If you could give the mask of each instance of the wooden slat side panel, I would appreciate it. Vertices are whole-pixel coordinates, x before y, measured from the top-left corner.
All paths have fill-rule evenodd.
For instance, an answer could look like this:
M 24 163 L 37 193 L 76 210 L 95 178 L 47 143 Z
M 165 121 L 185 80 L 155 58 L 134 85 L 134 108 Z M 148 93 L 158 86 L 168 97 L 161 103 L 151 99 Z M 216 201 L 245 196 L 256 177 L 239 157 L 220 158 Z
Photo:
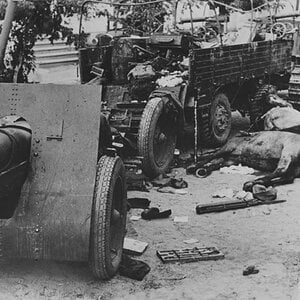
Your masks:
M 242 78 L 263 77 L 267 71 L 267 73 L 279 73 L 290 69 L 292 41 L 276 40 L 278 41 L 268 41 L 239 45 L 228 46 L 208 49 L 195 49 L 192 54 L 191 61 L 191 68 L 192 78 L 195 85 L 206 86 L 213 83 L 219 85 L 237 82 Z

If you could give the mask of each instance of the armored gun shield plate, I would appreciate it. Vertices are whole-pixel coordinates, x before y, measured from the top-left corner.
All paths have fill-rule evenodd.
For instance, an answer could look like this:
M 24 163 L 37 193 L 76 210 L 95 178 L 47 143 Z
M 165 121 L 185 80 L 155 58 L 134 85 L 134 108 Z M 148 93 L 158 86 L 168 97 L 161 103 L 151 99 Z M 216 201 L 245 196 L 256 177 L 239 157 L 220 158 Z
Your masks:
M 92 202 L 95 183 L 99 135 L 101 86 L 63 85 L 50 85 L 0 84 L 0 91 L 1 97 L 0 108 L 1 116 L 16 114 L 25 118 L 31 126 L 32 132 L 31 163 L 28 177 L 24 184 L 17 208 L 12 218 L 5 220 L 1 220 L 1 233 L 2 239 L 1 248 L 2 258 L 13 257 L 37 259 L 51 259 L 61 261 L 88 261 Z

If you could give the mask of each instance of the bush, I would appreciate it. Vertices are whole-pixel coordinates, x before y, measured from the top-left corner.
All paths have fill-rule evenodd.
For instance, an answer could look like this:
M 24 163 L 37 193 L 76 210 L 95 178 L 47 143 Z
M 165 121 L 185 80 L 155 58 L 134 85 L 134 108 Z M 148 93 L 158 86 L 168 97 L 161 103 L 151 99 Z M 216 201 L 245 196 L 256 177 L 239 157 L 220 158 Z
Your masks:
M 48 36 L 50 41 L 56 40 L 61 37 L 63 38 L 72 36 L 72 30 L 62 25 L 62 16 L 69 16 L 80 11 L 81 3 L 83 1 L 67 0 L 51 1 L 43 1 L 27 2 L 18 2 L 16 10 L 13 24 L 9 39 L 9 46 L 5 60 L 6 69 L 2 71 L 2 81 L 11 82 L 28 82 L 28 75 L 35 67 L 35 60 L 33 50 L 33 48 L 38 38 L 42 38 L 44 35 Z M 6 2 L 5 0 L 0 0 L 0 16 L 3 20 L 5 14 Z

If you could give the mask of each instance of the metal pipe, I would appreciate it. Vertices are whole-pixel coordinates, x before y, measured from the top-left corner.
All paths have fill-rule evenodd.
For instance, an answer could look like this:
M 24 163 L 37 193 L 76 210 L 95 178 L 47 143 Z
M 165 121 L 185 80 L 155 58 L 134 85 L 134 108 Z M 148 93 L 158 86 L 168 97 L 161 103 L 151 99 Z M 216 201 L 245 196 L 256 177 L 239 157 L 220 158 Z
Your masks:
M 298 17 L 300 16 L 300 13 L 291 13 L 289 14 L 280 14 L 271 16 L 272 19 L 275 20 L 283 19 L 293 17 L 293 18 Z M 266 17 L 260 17 L 258 18 L 254 18 L 253 21 L 256 22 L 262 22 L 266 20 Z
M 214 16 L 206 17 L 193 17 L 193 22 L 199 22 L 212 21 L 216 21 L 217 18 L 219 21 L 220 22 L 226 22 L 226 16 L 212 15 Z M 179 24 L 190 23 L 191 21 L 190 17 L 187 17 L 180 19 Z
M 4 58 L 10 31 L 12 27 L 12 23 L 14 18 L 15 8 L 16 10 L 17 1 L 15 0 L 7 0 L 7 6 L 5 14 L 5 16 L 0 37 L 0 70 L 1 72 L 4 68 Z

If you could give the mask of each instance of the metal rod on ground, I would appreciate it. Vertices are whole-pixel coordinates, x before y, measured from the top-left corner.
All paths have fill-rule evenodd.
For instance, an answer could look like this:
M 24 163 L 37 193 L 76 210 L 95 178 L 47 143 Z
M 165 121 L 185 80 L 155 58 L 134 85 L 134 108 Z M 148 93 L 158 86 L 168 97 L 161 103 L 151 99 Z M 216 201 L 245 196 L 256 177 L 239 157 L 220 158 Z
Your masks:
M 8 0 L 7 2 L 7 6 L 5 14 L 5 16 L 0 37 L 0 70 L 1 72 L 4 68 L 4 57 L 9 35 L 11 29 L 14 16 L 15 9 L 17 4 L 17 1 L 13 0 Z

